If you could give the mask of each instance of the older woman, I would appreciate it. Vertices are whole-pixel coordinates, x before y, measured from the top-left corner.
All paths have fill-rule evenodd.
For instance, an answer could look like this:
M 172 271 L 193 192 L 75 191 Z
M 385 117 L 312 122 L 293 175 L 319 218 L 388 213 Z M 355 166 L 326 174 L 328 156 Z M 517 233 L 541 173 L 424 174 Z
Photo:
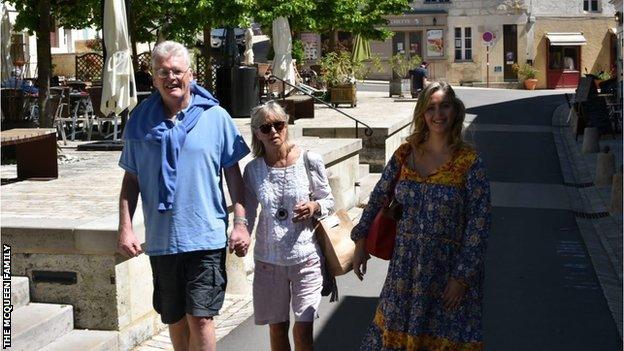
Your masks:
M 353 230 L 351 235 L 356 244 L 354 271 L 361 280 L 365 272 L 367 256 L 365 245 L 366 237 L 373 218 L 389 197 L 393 196 L 402 206 L 402 216 L 397 225 L 397 232 L 393 254 L 373 322 L 361 346 L 361 350 L 482 350 L 482 301 L 483 263 L 490 221 L 489 185 L 483 164 L 477 153 L 462 140 L 461 134 L 465 111 L 464 105 L 456 96 L 451 86 L 444 82 L 433 82 L 421 92 L 415 109 L 412 126 L 413 130 L 406 143 L 400 146 L 384 169 L 382 177 L 374 189 L 361 220 Z
M 293 333 L 296 350 L 312 350 L 312 338 L 313 324 L 321 299 L 322 282 L 321 263 L 321 253 L 314 236 L 314 217 L 326 215 L 334 204 L 321 155 L 303 150 L 288 140 L 288 117 L 280 105 L 272 101 L 254 109 L 251 114 L 252 148 L 255 158 L 245 167 L 244 178 L 246 186 L 246 211 L 250 228 L 253 228 L 258 204 L 261 208 L 256 229 L 255 257 L 255 272 L 253 286 L 253 297 L 255 321 L 258 325 L 270 324 L 271 350 L 290 350 L 288 335 L 290 304 L 295 318 Z M 311 171 L 310 183 L 305 167 Z

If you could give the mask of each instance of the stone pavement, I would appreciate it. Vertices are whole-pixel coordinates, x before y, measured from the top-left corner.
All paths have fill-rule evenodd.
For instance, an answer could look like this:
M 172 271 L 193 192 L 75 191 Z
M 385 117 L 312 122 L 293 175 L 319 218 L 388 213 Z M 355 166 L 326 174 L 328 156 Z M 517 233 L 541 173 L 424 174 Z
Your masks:
M 233 329 L 253 314 L 253 308 L 252 301 L 250 296 L 241 295 L 227 294 L 219 316 L 214 319 L 216 330 L 216 335 L 217 341 L 229 333 Z M 166 327 L 161 333 L 144 342 L 139 346 L 133 349 L 133 351 L 152 351 L 173 350 L 168 331 Z
M 623 299 L 622 280 L 623 226 L 622 213 L 612 212 L 610 208 L 611 196 L 611 186 L 601 187 L 594 184 L 597 154 L 581 154 L 582 141 L 583 137 L 579 136 L 576 141 L 567 121 L 570 110 L 566 103 L 556 109 L 553 114 L 553 134 L 556 145 L 566 189 L 576 221 L 592 261 L 608 305 L 622 338 Z M 601 138 L 599 147 L 609 146 L 615 157 L 617 170 L 622 166 L 623 155 L 622 133 L 614 137 L 608 135 Z

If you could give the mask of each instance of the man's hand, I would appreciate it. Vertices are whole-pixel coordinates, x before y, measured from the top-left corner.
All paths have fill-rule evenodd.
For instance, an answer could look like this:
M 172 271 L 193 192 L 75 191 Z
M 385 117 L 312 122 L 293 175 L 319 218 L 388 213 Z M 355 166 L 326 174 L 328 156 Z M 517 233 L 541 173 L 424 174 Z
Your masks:
M 141 254 L 143 251 L 132 229 L 124 229 L 119 229 L 118 236 L 118 249 L 124 256 L 131 257 L 135 257 Z
M 367 269 L 367 260 L 371 257 L 366 251 L 366 240 L 367 239 L 363 238 L 356 241 L 354 252 L 353 263 L 352 262 L 354 272 L 359 279 L 363 280 L 365 274 Z
M 460 304 L 463 297 L 466 291 L 466 286 L 456 279 L 451 277 L 448 281 L 443 293 L 442 296 L 444 307 L 450 310 L 456 309 Z
M 299 222 L 310 218 L 318 211 L 320 211 L 320 205 L 315 201 L 308 201 L 297 204 L 294 208 L 293 213 L 293 222 Z
M 250 235 L 246 225 L 241 223 L 235 223 L 231 234 L 228 242 L 229 252 L 231 253 L 235 252 L 238 257 L 244 257 L 247 253 L 250 243 Z

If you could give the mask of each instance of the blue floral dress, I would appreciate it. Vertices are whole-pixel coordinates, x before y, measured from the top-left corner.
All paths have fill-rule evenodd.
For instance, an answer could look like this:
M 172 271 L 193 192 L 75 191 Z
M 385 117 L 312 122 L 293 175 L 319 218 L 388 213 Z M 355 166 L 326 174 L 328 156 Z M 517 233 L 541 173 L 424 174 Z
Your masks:
M 396 175 L 400 172 L 395 191 L 395 199 L 403 205 L 403 215 L 397 226 L 397 235 L 393 254 L 374 319 L 362 343 L 361 350 L 425 350 L 429 351 L 482 350 L 482 308 L 483 264 L 490 221 L 490 190 L 483 163 L 474 150 L 467 148 L 459 149 L 448 162 L 431 175 L 423 177 L 408 167 L 406 161 L 411 149 L 409 144 L 403 144 L 396 151 L 384 170 L 381 179 L 375 187 L 360 221 L 353 230 L 351 236 L 353 240 L 365 237 L 372 221 L 384 202 Z M 468 288 L 458 308 L 454 310 L 444 309 L 441 296 L 449 277 L 453 277 Z

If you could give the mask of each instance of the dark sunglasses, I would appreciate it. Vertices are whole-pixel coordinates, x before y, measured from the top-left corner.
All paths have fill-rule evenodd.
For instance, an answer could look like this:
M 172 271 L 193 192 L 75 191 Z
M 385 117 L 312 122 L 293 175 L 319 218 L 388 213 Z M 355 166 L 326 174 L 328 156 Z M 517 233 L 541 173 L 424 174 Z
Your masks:
M 258 129 L 264 134 L 269 134 L 273 128 L 278 132 L 280 132 L 285 126 L 285 122 L 283 121 L 279 121 L 277 122 L 269 123 L 261 125 Z

